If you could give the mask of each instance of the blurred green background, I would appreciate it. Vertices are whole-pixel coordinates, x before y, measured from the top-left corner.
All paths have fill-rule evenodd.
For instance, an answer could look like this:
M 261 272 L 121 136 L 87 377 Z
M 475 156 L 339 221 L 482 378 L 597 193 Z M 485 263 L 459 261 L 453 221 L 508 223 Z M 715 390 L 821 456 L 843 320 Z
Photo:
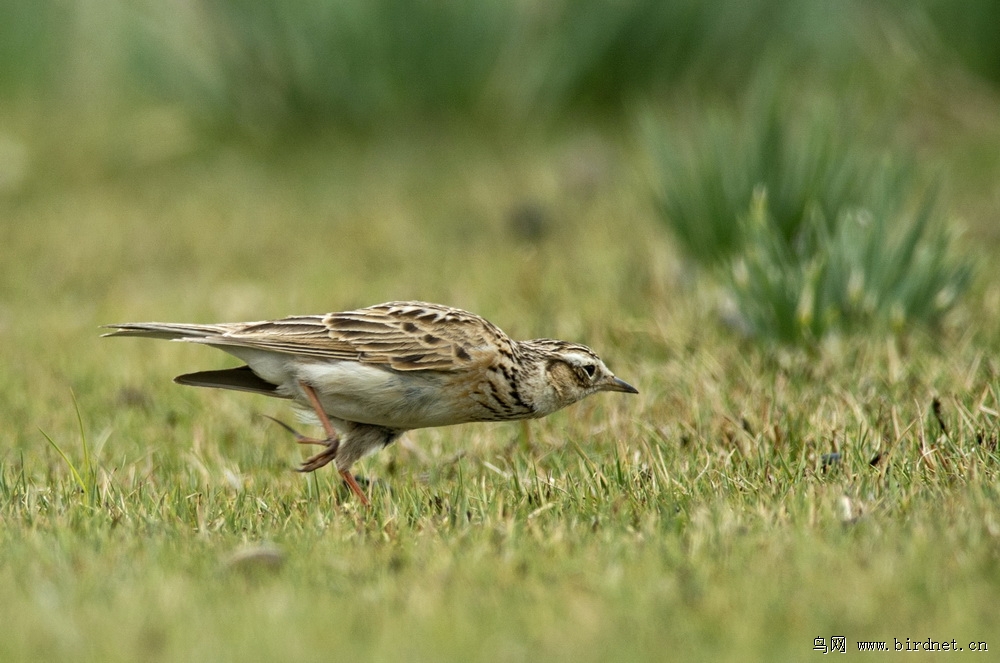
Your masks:
M 694 660 L 801 660 L 817 636 L 988 640 L 997 629 L 1000 301 L 993 265 L 1000 256 L 1000 14 L 996 1 L 588 0 L 359 0 L 264 3 L 241 0 L 10 2 L 0 2 L 0 549 L 0 658 L 12 660 L 327 660 L 331 655 L 436 660 L 660 660 L 665 647 Z M 597 398 L 529 426 L 499 425 L 417 431 L 358 470 L 376 478 L 371 513 L 343 503 L 336 480 L 287 472 L 297 449 L 255 414 L 288 418 L 282 402 L 175 387 L 173 374 L 229 364 L 196 347 L 98 337 L 100 324 L 127 321 L 239 321 L 348 309 L 394 299 L 425 299 L 479 312 L 517 338 L 547 336 L 586 342 L 642 393 L 633 399 Z
M 401 242 L 412 259 L 418 234 L 437 252 L 459 236 L 472 245 L 495 232 L 538 249 L 553 231 L 592 235 L 583 218 L 611 196 L 622 195 L 641 219 L 612 232 L 618 237 L 653 232 L 678 248 L 685 273 L 700 263 L 732 299 L 731 324 L 756 337 L 809 345 L 853 327 L 927 325 L 936 328 L 970 285 L 975 258 L 952 241 L 963 230 L 977 247 L 996 239 L 996 62 L 993 5 L 971 1 L 961 13 L 942 3 L 786 2 L 545 2 L 370 2 L 303 2 L 281 7 L 248 2 L 4 4 L 0 24 L 0 188 L 10 226 L 21 212 L 63 190 L 86 198 L 97 187 L 118 187 L 164 199 L 150 205 L 185 205 L 204 235 L 189 241 L 212 246 L 218 262 L 237 261 L 241 279 L 274 278 L 275 267 L 300 258 L 300 241 L 328 254 L 327 264 L 360 258 L 365 251 L 348 239 L 359 234 Z M 151 262 L 130 239 L 125 218 L 108 227 L 80 225 L 77 232 L 125 242 L 109 261 L 133 260 L 132 277 L 150 274 Z M 282 217 L 232 208 L 254 194 L 287 211 Z M 177 212 L 158 220 L 142 211 L 135 220 L 149 236 L 181 221 Z M 372 277 L 393 285 L 391 296 L 413 279 L 379 268 Z M 630 284 L 621 310 L 647 305 L 649 297 Z M 337 270 L 339 288 L 351 304 L 367 301 Z M 405 222 L 371 201 L 393 196 Z M 194 260 L 189 279 L 223 267 Z M 174 250 L 169 242 L 155 243 L 160 263 Z M 281 192 L 277 196 L 251 181 L 256 176 Z M 650 272 L 649 264 L 629 260 L 629 270 Z M 636 274 L 631 279 L 659 280 L 658 273 Z M 243 246 L 227 244 L 226 227 Z

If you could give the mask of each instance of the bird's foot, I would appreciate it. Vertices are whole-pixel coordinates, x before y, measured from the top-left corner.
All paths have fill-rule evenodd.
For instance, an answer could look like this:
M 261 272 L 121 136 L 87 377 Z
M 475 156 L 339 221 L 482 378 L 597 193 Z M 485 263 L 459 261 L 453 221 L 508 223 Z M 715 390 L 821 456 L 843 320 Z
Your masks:
M 312 472 L 326 465 L 335 460 L 340 442 L 339 437 L 324 439 L 314 438 L 305 436 L 283 422 L 267 415 L 262 415 L 278 424 L 293 435 L 297 443 L 318 445 L 324 447 L 321 451 L 306 460 L 295 470 L 301 472 Z
M 270 416 L 263 415 L 281 426 L 293 435 L 298 444 L 313 444 L 325 447 L 314 455 L 305 460 L 296 470 L 303 473 L 315 471 L 336 460 L 337 453 L 341 439 L 337 436 L 325 439 L 312 438 L 303 435 L 285 423 Z M 365 507 L 370 507 L 370 502 L 353 475 L 347 469 L 338 469 L 339 473 L 352 492 L 357 496 Z

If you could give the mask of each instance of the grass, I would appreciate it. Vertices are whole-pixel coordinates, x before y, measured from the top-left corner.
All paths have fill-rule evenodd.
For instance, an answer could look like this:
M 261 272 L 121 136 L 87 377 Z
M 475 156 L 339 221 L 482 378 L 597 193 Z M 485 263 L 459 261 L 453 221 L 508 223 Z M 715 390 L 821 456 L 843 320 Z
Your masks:
M 757 194 L 766 194 L 768 220 L 777 241 L 789 247 L 808 243 L 806 227 L 816 216 L 827 230 L 835 229 L 838 216 L 849 210 L 880 205 L 876 213 L 895 213 L 913 187 L 903 170 L 859 149 L 863 142 L 843 119 L 824 112 L 787 109 L 774 85 L 761 85 L 753 95 L 766 101 L 750 103 L 739 121 L 711 117 L 693 129 L 647 121 L 647 143 L 660 180 L 658 202 L 665 223 L 691 258 L 712 266 L 742 252 L 751 241 L 746 216 Z M 685 136 L 686 143 L 671 136 Z
M 40 191 L 4 208 L 1 404 L 5 422 L 0 468 L 0 618 L 7 627 L 0 654 L 5 660 L 313 660 L 354 657 L 420 660 L 659 659 L 667 646 L 680 658 L 796 660 L 808 655 L 817 636 L 845 635 L 849 640 L 944 639 L 988 641 L 998 624 L 991 600 L 1000 584 L 997 544 L 999 395 L 996 335 L 954 327 L 943 341 L 914 337 L 906 347 L 876 335 L 858 337 L 815 355 L 752 349 L 728 336 L 701 304 L 704 294 L 657 271 L 671 253 L 634 181 L 612 166 L 583 199 L 572 182 L 574 147 L 557 144 L 500 160 L 465 144 L 437 154 L 405 149 L 370 154 L 367 166 L 351 175 L 335 160 L 304 154 L 276 166 L 223 157 L 91 185 Z M 97 324 L 128 319 L 239 319 L 354 306 L 394 297 L 423 297 L 477 309 L 522 338 L 544 334 L 586 340 L 642 392 L 638 397 L 599 397 L 529 426 L 484 425 L 420 431 L 358 468 L 374 480 L 371 511 L 361 510 L 329 472 L 304 477 L 288 470 L 303 453 L 259 412 L 288 419 L 284 404 L 242 394 L 185 389 L 168 380 L 181 371 L 228 364 L 224 356 L 176 344 L 98 338 Z M 541 210 L 547 234 L 525 239 L 510 218 L 527 197 Z M 982 316 L 998 316 L 995 290 L 978 290 Z
M 931 188 L 916 175 L 916 164 L 903 158 L 878 158 L 860 147 L 863 143 L 842 118 L 812 117 L 803 121 L 799 113 L 784 108 L 772 85 L 756 95 L 768 101 L 751 105 L 742 123 L 706 121 L 697 129 L 691 145 L 681 147 L 668 136 L 682 132 L 648 121 L 645 134 L 658 182 L 657 203 L 661 219 L 690 259 L 722 275 L 736 310 L 734 324 L 751 334 L 788 343 L 815 344 L 828 335 L 873 327 L 901 332 L 925 325 L 935 329 L 965 292 L 972 275 L 972 261 L 955 246 L 949 221 Z
M 149 107 L 200 136 L 252 138 L 266 144 L 294 138 L 306 140 L 331 124 L 353 134 L 379 135 L 391 127 L 419 131 L 427 124 L 501 128 L 520 134 L 580 116 L 601 117 L 613 125 L 648 100 L 699 95 L 730 96 L 741 93 L 762 67 L 788 61 L 804 78 L 873 68 L 870 61 L 900 60 L 898 54 L 871 49 L 865 41 L 880 44 L 861 28 L 921 22 L 911 17 L 917 10 L 894 6 L 875 11 L 865 3 L 817 2 L 804 9 L 787 0 L 769 0 L 754 7 L 731 0 L 715 3 L 599 0 L 550 2 L 543 9 L 530 2 L 357 0 L 334 3 L 313 0 L 269 8 L 241 0 L 220 0 L 167 8 L 156 2 L 109 2 L 95 8 L 82 2 L 70 12 L 54 12 L 42 6 L 15 3 L 0 10 L 0 89 L 21 99 L 19 122 L 45 134 L 31 123 L 40 107 L 49 115 L 59 106 L 68 126 L 88 134 L 64 136 L 94 150 L 122 140 L 123 123 L 136 105 Z M 926 51 L 926 34 L 916 29 L 898 49 Z
M 104 104 L 128 106 L 112 133 L 30 99 L 0 105 L 5 120 L 0 167 L 0 554 L 0 660 L 664 660 L 799 660 L 812 655 L 815 637 L 845 636 L 849 652 L 862 640 L 983 642 L 995 652 L 1000 568 L 1000 290 L 986 269 L 934 329 L 914 327 L 903 334 L 862 323 L 807 350 L 758 343 L 719 324 L 717 285 L 679 269 L 681 248 L 664 232 L 639 155 L 622 126 L 567 124 L 519 138 L 434 121 L 361 139 L 340 125 L 312 131 L 306 145 L 213 143 L 192 129 L 191 109 L 138 103 L 101 76 L 123 68 L 114 40 L 104 59 L 83 58 L 70 80 L 96 115 Z M 481 313 L 518 338 L 549 336 L 587 342 L 641 394 L 604 394 L 530 425 L 488 424 L 415 431 L 357 468 L 372 481 L 372 509 L 363 511 L 329 471 L 303 476 L 289 470 L 307 453 L 261 413 L 290 421 L 286 403 L 245 394 L 184 388 L 169 381 L 180 372 L 233 365 L 212 349 L 137 339 L 100 339 L 99 324 L 132 320 L 242 320 L 348 308 L 406 297 L 445 302 Z M 890 149 L 942 167 L 942 202 L 961 215 L 967 232 L 954 240 L 957 249 L 990 265 L 1000 250 L 994 184 L 1000 175 L 996 98 L 950 71 L 892 60 L 878 80 L 896 80 L 887 108 L 813 84 L 804 92 L 892 126 Z M 559 82 L 566 99 L 592 89 L 595 107 L 695 75 L 704 50 L 680 48 L 676 67 L 619 77 L 621 62 L 644 66 L 657 56 L 641 36 L 662 34 L 640 17 L 671 15 L 643 2 L 627 4 L 611 35 L 591 34 L 587 23 L 611 7 L 594 3 L 574 28 L 608 46 Z M 0 85 L 26 96 L 63 53 L 80 50 L 79 35 L 12 70 Z M 62 17 L 11 8 L 6 13 L 40 27 L 67 25 Z M 487 89 L 459 82 L 454 109 Z M 679 95 L 660 100 L 675 117 L 691 112 Z M 80 8 L 90 27 L 107 26 L 105 10 Z M 135 19 L 149 13 L 114 5 L 113 19 Z M 489 41 L 477 44 L 486 59 L 459 63 L 476 69 L 495 52 Z M 811 16 L 816 30 L 836 33 L 822 14 Z M 283 126 L 288 114 L 246 116 Z M 244 60 L 212 60 L 239 73 Z M 87 139 L 108 136 L 91 152 Z M 791 169 L 805 183 L 810 168 Z M 815 177 L 828 186 L 836 170 Z
M 733 262 L 728 281 L 736 307 L 742 317 L 740 326 L 757 335 L 789 343 L 813 344 L 832 334 L 879 330 L 900 334 L 909 333 L 921 326 L 938 331 L 944 319 L 965 292 L 971 277 L 971 264 L 967 257 L 957 255 L 946 225 L 936 216 L 933 202 L 926 202 L 912 215 L 898 212 L 859 210 L 841 211 L 831 230 L 819 215 L 808 218 L 801 229 L 813 247 L 795 250 L 779 238 L 768 215 L 766 196 L 762 194 L 749 213 L 747 251 Z
M 799 658 L 818 634 L 848 634 L 861 640 L 938 633 L 982 640 L 995 624 L 988 597 L 999 579 L 995 553 L 996 451 L 995 392 L 978 403 L 945 402 L 944 418 L 955 444 L 920 407 L 866 413 L 866 394 L 848 395 L 845 388 L 776 391 L 754 381 L 736 351 L 720 361 L 734 362 L 738 395 L 724 403 L 705 393 L 706 355 L 684 363 L 701 371 L 671 389 L 721 413 L 703 420 L 689 410 L 675 413 L 667 428 L 656 432 L 634 423 L 621 406 L 599 404 L 582 416 L 539 426 L 535 449 L 520 451 L 495 431 L 418 435 L 428 460 L 406 454 L 393 475 L 385 459 L 374 465 L 387 482 L 375 490 L 373 510 L 362 513 L 327 475 L 304 479 L 287 472 L 273 439 L 265 462 L 258 459 L 272 433 L 233 423 L 247 443 L 225 454 L 204 440 L 200 449 L 159 449 L 133 461 L 102 460 L 100 505 L 90 506 L 69 480 L 44 486 L 18 477 L 24 470 L 4 468 L 5 521 L 19 523 L 18 536 L 5 540 L 4 589 L 33 606 L 27 612 L 8 602 L 4 621 L 25 637 L 6 641 L 12 658 L 34 655 L 112 660 L 148 656 L 231 660 L 346 656 L 519 660 L 541 652 L 558 659 L 655 658 L 667 641 L 689 656 Z M 800 399 L 830 416 L 823 429 L 857 407 L 841 438 L 834 429 L 821 436 L 801 413 L 782 413 Z M 232 564 L 233 552 L 265 542 L 278 547 L 284 564 Z M 840 465 L 824 471 L 818 455 L 836 446 L 844 454 Z M 671 403 L 650 398 L 641 408 L 651 420 Z M 744 401 L 749 430 L 733 419 Z M 685 446 L 671 428 L 699 436 Z M 610 425 L 593 419 L 613 408 Z M 880 449 L 885 458 L 874 468 L 869 461 Z M 986 431 L 984 444 L 972 443 L 978 431 Z M 664 388 L 646 377 L 649 391 Z
M 446 121 L 483 112 L 496 66 L 518 25 L 514 7 L 495 2 L 381 2 L 305 3 L 277 8 L 236 1 L 214 3 L 180 15 L 150 7 L 145 11 L 158 15 L 146 22 L 156 26 L 134 62 L 138 75 L 152 95 L 180 103 L 219 131 L 238 127 L 247 133 L 307 132 L 334 122 L 356 131 L 409 119 Z
M 967 3 L 960 13 L 949 11 L 947 4 L 938 0 L 925 0 L 918 4 L 914 30 L 922 32 L 924 38 L 936 42 L 942 56 L 955 58 L 966 68 L 995 86 L 1000 82 L 1000 52 L 989 28 L 1000 18 L 1000 10 L 995 3 L 981 0 Z

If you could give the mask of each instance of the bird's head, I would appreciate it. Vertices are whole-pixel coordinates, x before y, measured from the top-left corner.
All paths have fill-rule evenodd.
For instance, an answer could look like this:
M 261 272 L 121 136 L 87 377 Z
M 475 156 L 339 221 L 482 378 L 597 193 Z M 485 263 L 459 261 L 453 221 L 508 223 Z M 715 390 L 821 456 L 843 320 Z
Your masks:
M 537 339 L 521 342 L 522 350 L 526 350 L 542 369 L 534 400 L 537 415 L 543 416 L 576 402 L 596 392 L 609 391 L 637 394 L 638 390 L 612 373 L 596 353 L 586 346 L 552 339 Z

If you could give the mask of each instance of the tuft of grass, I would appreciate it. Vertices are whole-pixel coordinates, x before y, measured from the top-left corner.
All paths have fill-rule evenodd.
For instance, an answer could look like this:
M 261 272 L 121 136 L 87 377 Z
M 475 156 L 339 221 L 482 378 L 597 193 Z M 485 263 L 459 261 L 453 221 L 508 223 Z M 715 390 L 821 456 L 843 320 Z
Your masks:
M 817 121 L 804 129 L 772 105 L 752 108 L 744 125 L 710 120 L 687 149 L 679 149 L 655 126 L 648 132 L 660 181 L 658 208 L 663 221 L 689 257 L 711 269 L 722 272 L 745 328 L 753 333 L 787 342 L 812 343 L 835 331 L 852 331 L 874 324 L 899 332 L 916 323 L 935 327 L 968 287 L 972 269 L 969 260 L 957 254 L 946 221 L 931 194 L 912 208 L 918 187 L 910 169 L 867 155 L 857 144 L 841 137 L 833 120 Z
M 39 428 L 39 431 L 50 445 L 60 456 L 70 471 L 72 477 L 87 501 L 91 502 L 97 492 L 97 475 L 91 460 L 90 450 L 87 441 L 86 431 L 84 427 L 83 420 L 76 397 L 71 393 L 76 414 L 83 456 L 83 464 L 80 472 L 63 449 L 46 433 Z
M 742 123 L 711 116 L 685 142 L 669 136 L 680 131 L 647 119 L 645 137 L 650 149 L 658 185 L 656 202 L 662 219 L 688 255 L 704 265 L 720 265 L 742 250 L 748 241 L 748 228 L 741 220 L 760 190 L 767 191 L 769 223 L 784 244 L 791 245 L 805 237 L 804 226 L 815 218 L 832 223 L 843 210 L 864 205 L 883 193 L 876 190 L 881 162 L 865 155 L 856 142 L 849 141 L 838 130 L 838 121 L 820 116 L 805 128 L 782 109 L 778 101 L 753 102 Z M 757 92 L 760 97 L 771 97 L 765 92 Z
M 956 257 L 951 235 L 935 214 L 933 202 L 925 201 L 911 216 L 863 209 L 844 209 L 833 224 L 827 224 L 819 214 L 810 215 L 800 230 L 808 239 L 796 245 L 790 244 L 773 228 L 765 189 L 761 188 L 747 215 L 748 240 L 744 251 L 732 261 L 728 282 L 735 304 L 748 328 L 754 333 L 790 343 L 813 343 L 834 332 L 854 332 L 880 329 L 900 334 L 918 324 L 936 328 L 968 287 L 972 271 L 970 262 Z
M 110 435 L 110 431 L 106 431 L 99 439 L 96 445 L 96 449 L 92 449 L 89 443 L 80 406 L 75 394 L 71 389 L 71 396 L 75 413 L 82 454 L 82 462 L 79 469 L 67 453 L 50 435 L 43 430 L 39 429 L 40 433 L 60 457 L 69 471 L 74 482 L 83 496 L 85 503 L 93 507 L 101 500 L 101 488 L 99 482 L 99 469 L 95 461 L 94 454 L 98 454 Z

